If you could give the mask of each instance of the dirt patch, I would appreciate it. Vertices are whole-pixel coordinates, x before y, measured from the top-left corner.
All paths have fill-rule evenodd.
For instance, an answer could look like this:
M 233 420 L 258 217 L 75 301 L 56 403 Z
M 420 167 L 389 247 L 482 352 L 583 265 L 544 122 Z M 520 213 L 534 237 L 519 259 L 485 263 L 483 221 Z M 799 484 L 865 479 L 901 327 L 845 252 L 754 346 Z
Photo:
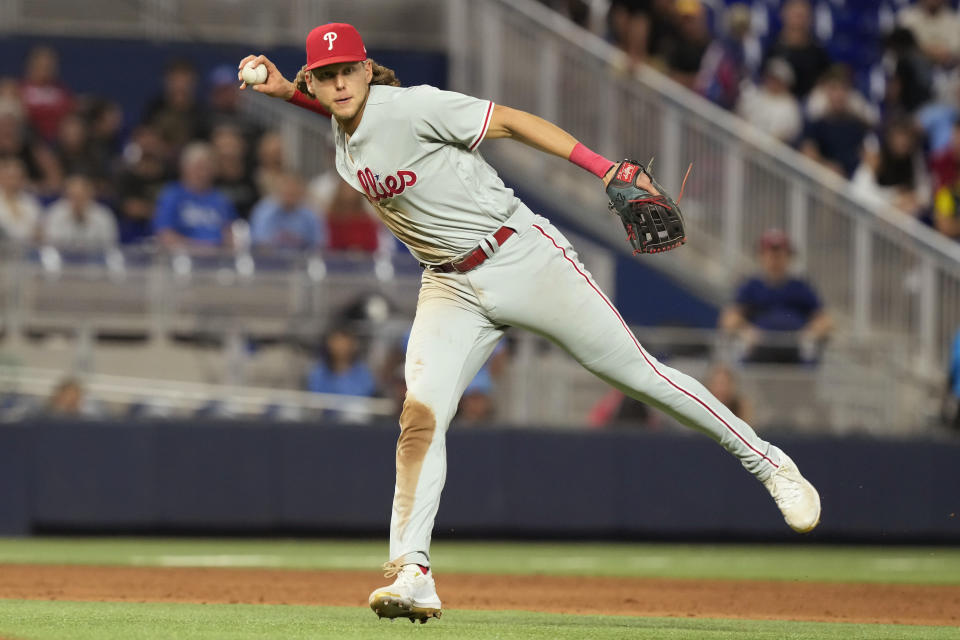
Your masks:
M 944 586 L 751 581 L 599 578 L 449 574 L 438 576 L 438 590 L 447 609 L 514 609 L 561 613 L 685 617 L 707 617 L 939 625 L 960 625 L 960 586 Z M 368 594 L 386 581 L 378 574 L 368 572 L 199 568 L 147 568 L 29 565 L 0 565 L 0 598 L 101 601 L 298 604 L 365 607 Z

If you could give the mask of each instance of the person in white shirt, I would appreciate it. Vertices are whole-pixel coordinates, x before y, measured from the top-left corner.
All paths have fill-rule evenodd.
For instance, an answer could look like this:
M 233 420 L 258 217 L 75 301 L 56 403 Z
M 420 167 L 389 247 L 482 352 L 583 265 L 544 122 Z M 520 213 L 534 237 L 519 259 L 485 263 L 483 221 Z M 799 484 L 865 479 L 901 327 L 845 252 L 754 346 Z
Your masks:
M 934 62 L 946 68 L 960 60 L 960 15 L 948 6 L 945 0 L 920 0 L 915 4 L 904 8 L 898 15 L 898 23 L 912 32 L 916 38 L 922 52 Z
M 743 91 L 736 107 L 737 113 L 756 127 L 786 143 L 792 143 L 799 135 L 802 129 L 803 120 L 800 105 L 790 89 L 794 81 L 794 71 L 784 59 L 772 58 L 767 62 L 762 82 L 759 86 L 751 86 Z
M 21 244 L 32 243 L 36 238 L 42 209 L 38 199 L 26 190 L 26 170 L 21 160 L 14 158 L 0 159 L 0 242 L 11 242 Z
M 118 238 L 117 226 L 113 215 L 109 209 L 95 201 L 93 185 L 86 177 L 75 175 L 70 177 L 65 181 L 64 196 L 49 207 L 45 221 L 43 238 L 45 243 L 59 248 L 83 250 L 101 250 L 116 246 Z

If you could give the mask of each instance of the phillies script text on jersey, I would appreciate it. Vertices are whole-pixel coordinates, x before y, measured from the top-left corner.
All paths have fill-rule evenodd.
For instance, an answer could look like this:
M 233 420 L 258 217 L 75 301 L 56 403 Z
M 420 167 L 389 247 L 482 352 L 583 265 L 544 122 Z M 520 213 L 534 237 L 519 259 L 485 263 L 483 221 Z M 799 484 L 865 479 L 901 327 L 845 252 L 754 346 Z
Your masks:
M 391 198 L 403 192 L 406 188 L 415 185 L 417 181 L 417 176 L 415 172 L 407 170 L 399 170 L 396 175 L 388 175 L 383 182 L 379 181 L 379 175 L 375 175 L 369 167 L 356 173 L 361 186 L 369 198 L 374 201 L 379 201 L 386 198 Z

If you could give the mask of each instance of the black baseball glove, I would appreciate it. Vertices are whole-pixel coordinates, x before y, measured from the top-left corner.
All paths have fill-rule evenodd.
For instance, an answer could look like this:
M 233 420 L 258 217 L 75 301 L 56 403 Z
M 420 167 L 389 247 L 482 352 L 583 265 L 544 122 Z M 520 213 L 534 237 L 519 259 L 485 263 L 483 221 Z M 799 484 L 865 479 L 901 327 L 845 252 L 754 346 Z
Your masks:
M 658 253 L 673 249 L 685 243 L 686 239 L 682 213 L 677 203 L 653 177 L 650 171 L 652 160 L 646 167 L 638 162 L 626 159 L 614 168 L 614 176 L 605 189 L 610 201 L 609 208 L 620 217 L 626 231 L 629 243 L 634 247 L 634 255 L 641 253 Z M 657 193 L 637 186 L 637 180 L 641 174 L 646 174 Z M 682 197 L 683 189 L 682 185 L 678 199 Z

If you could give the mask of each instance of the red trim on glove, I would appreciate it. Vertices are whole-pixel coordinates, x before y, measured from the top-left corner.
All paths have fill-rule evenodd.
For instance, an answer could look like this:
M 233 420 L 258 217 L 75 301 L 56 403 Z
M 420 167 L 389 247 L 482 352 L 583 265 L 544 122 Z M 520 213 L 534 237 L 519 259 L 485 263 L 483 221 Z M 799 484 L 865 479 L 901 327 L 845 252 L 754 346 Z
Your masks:
M 293 95 L 287 102 L 322 115 L 328 118 L 332 115 L 316 100 L 296 89 Z
M 573 149 L 568 159 L 574 164 L 592 173 L 602 179 L 615 163 L 592 151 L 583 144 L 578 142 Z

